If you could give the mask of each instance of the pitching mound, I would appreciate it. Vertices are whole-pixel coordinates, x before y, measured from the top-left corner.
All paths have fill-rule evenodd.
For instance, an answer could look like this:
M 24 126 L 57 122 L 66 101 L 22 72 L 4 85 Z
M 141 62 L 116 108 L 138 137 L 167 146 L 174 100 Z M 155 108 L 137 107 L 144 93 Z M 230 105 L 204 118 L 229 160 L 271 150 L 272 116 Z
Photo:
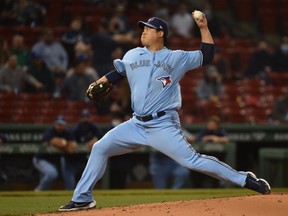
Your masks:
M 288 194 L 274 194 L 263 196 L 259 195 L 242 197 L 220 198 L 201 200 L 170 202 L 148 204 L 125 206 L 127 207 L 117 207 L 97 209 L 77 212 L 46 214 L 40 216 L 80 216 L 90 216 L 94 215 L 101 216 L 148 216 L 152 215 L 161 216 L 189 216 L 193 215 L 202 216 L 209 216 L 213 215 L 222 216 L 257 216 L 255 215 L 268 216 L 274 215 L 281 216 L 287 216 L 288 208 Z

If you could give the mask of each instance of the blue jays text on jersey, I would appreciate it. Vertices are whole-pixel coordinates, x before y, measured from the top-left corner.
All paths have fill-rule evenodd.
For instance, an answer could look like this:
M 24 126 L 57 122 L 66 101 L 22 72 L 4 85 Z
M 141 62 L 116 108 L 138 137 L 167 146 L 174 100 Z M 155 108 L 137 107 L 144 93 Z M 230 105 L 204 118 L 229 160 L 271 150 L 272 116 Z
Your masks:
M 150 67 L 150 60 L 140 60 L 130 64 L 131 70 L 133 70 L 139 67 Z M 158 61 L 154 66 L 161 68 L 162 68 L 169 73 L 172 73 L 173 69 L 168 63 L 164 62 L 162 62 Z

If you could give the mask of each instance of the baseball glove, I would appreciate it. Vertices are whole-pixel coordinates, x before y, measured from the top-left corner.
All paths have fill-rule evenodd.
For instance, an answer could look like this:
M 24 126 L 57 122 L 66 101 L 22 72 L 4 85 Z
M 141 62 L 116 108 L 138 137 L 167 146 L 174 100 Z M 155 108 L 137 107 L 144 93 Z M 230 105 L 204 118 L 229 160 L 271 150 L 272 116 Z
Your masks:
M 94 101 L 98 101 L 111 91 L 113 88 L 112 84 L 109 82 L 101 82 L 97 83 L 93 82 L 95 83 L 90 84 L 87 90 L 86 94 L 89 99 Z

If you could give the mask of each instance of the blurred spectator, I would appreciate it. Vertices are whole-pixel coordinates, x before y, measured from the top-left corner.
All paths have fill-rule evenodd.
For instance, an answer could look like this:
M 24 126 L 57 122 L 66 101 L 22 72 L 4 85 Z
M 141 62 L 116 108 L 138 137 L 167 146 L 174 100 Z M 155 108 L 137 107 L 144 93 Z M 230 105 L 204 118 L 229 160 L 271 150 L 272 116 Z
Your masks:
M 68 75 L 70 76 L 66 76 L 63 82 L 60 87 L 60 93 L 61 95 L 66 97 L 71 100 L 77 100 L 88 101 L 88 97 L 87 99 L 86 94 L 87 89 L 91 83 L 95 81 L 95 74 L 90 74 L 92 73 L 86 72 L 89 70 L 86 70 L 87 66 L 87 60 L 83 59 L 79 59 L 76 63 L 74 67 L 75 68 L 70 69 L 73 71 Z
M 151 4 L 151 8 L 153 11 L 150 17 L 158 17 L 164 20 L 167 20 L 169 26 L 169 21 L 171 17 L 170 15 L 169 4 L 166 0 L 159 0 L 157 1 L 152 1 Z
M 8 44 L 6 40 L 0 36 L 0 69 L 2 65 L 7 61 L 8 55 Z
M 128 51 L 131 47 L 132 46 L 134 46 L 134 42 L 135 38 L 132 31 L 131 30 L 129 22 L 125 12 L 126 9 L 125 6 L 120 4 L 116 8 L 114 12 L 112 17 L 109 20 L 108 29 L 113 38 L 118 44 L 121 48 L 121 53 L 118 54 L 122 56 L 122 52 L 124 52 Z M 138 42 L 137 38 L 136 41 Z
M 216 46 L 215 51 L 212 65 L 214 65 L 219 73 L 223 81 L 228 81 L 226 80 L 230 79 L 230 73 L 229 75 L 230 68 L 228 60 L 223 55 L 220 48 Z
M 101 77 L 111 70 L 113 70 L 114 69 L 113 64 L 113 59 L 118 58 L 120 54 L 122 56 L 122 52 L 115 40 L 114 40 L 112 36 L 108 31 L 108 22 L 106 19 L 102 19 L 97 32 L 94 33 L 91 38 L 91 43 L 93 54 L 93 66 L 97 71 L 99 75 L 99 77 Z
M 272 119 L 274 123 L 288 123 L 288 86 L 285 88 L 285 92 L 283 96 L 281 96 L 275 100 L 273 107 L 272 114 Z
M 211 4 L 208 0 L 203 6 L 203 12 L 205 15 L 207 19 L 209 24 L 208 25 L 210 31 L 214 38 L 215 37 L 219 37 L 220 35 L 220 28 L 221 24 L 219 23 L 218 19 L 215 14 Z
M 245 72 L 247 68 L 246 64 L 241 64 L 241 60 L 242 54 L 239 52 L 234 52 L 230 54 L 232 55 L 231 56 L 230 65 L 231 72 L 230 76 L 232 80 L 242 80 L 245 74 Z
M 0 3 L 0 24 L 3 25 L 7 26 L 16 24 L 16 12 L 17 4 L 18 2 L 14 0 L 1 0 Z
M 131 113 L 133 113 L 132 109 L 131 108 L 130 90 L 127 79 L 122 81 L 116 87 L 115 85 L 114 93 L 111 97 L 110 108 L 110 112 L 119 112 L 123 113 L 125 119 L 127 119 L 131 118 Z
M 209 65 L 205 67 L 204 77 L 203 75 L 203 77 L 200 81 L 196 89 L 198 98 L 200 99 L 199 103 L 205 103 L 210 101 L 214 102 L 218 102 L 221 95 L 223 91 L 223 86 L 222 79 L 216 67 L 212 65 Z
M 179 189 L 183 188 L 188 185 L 187 184 L 189 177 L 190 172 L 188 168 L 182 166 L 175 161 L 169 157 L 157 151 L 150 153 L 149 161 L 150 163 L 150 174 L 152 175 L 153 185 L 154 183 L 154 188 L 159 189 L 168 189 L 166 188 Z M 191 134 L 186 130 L 182 129 L 183 133 L 183 138 L 187 139 L 188 142 L 194 142 L 194 136 Z
M 21 92 L 25 90 L 25 84 L 29 84 L 33 86 L 35 89 L 39 90 L 43 88 L 43 84 L 37 80 L 31 75 L 29 74 L 25 71 L 21 67 L 17 65 L 17 56 L 15 55 L 10 55 L 8 61 L 0 70 L 0 91 L 8 92 L 12 92 L 16 93 Z
M 42 59 L 45 63 L 49 70 L 53 72 L 55 77 L 63 77 L 66 72 L 68 65 L 68 59 L 67 54 L 61 43 L 55 40 L 53 30 L 47 28 L 45 29 L 44 29 L 41 36 L 41 40 L 36 43 L 32 48 L 32 52 L 36 53 L 34 54 L 40 55 Z
M 217 116 L 210 116 L 207 121 L 204 128 L 197 133 L 196 132 L 195 139 L 195 143 L 199 144 L 210 143 L 218 143 L 225 144 L 229 142 L 229 138 L 225 129 L 221 127 L 221 119 Z M 208 181 L 210 182 L 210 186 L 208 187 L 224 187 L 226 183 L 222 181 L 216 181 L 213 179 L 207 179 L 206 177 L 202 178 L 204 177 L 198 174 L 200 173 L 193 173 L 192 177 L 196 184 L 200 186 L 202 185 L 203 186 L 208 184 L 207 180 Z M 224 156 L 223 153 L 215 152 L 212 154 L 210 153 L 211 155 L 222 159 L 220 160 L 224 160 Z M 199 183 L 199 179 L 201 179 L 200 181 Z
M 89 66 L 89 60 L 87 55 L 83 54 L 76 56 L 76 58 L 74 62 L 74 66 L 77 65 L 79 65 L 79 63 L 83 63 L 84 66 L 85 64 L 84 71 L 85 69 L 85 74 L 90 75 L 92 75 L 93 76 L 95 80 L 99 79 L 98 73 L 97 72 L 93 67 Z M 73 68 L 70 68 L 67 72 L 66 76 L 68 77 L 74 74 L 75 72 L 75 67 L 71 67 Z
M 16 55 L 17 57 L 19 67 L 20 66 L 25 68 L 23 69 L 27 69 L 27 67 L 29 59 L 29 49 L 25 47 L 24 41 L 24 37 L 22 35 L 16 34 L 15 34 L 12 39 L 12 46 L 8 51 L 9 55 Z
M 27 25 L 31 27 L 35 27 L 37 25 L 41 25 L 44 23 L 46 16 L 47 11 L 45 7 L 38 2 L 40 1 L 35 2 L 32 0 L 20 0 L 18 1 L 17 14 L 17 23 Z
M 56 148 L 61 151 L 60 160 L 61 168 L 63 177 L 65 182 L 65 186 L 67 190 L 72 190 L 75 185 L 75 172 L 73 164 L 76 148 L 76 143 L 74 138 L 72 132 L 68 130 L 67 126 L 67 122 L 63 116 L 58 116 L 55 121 L 53 127 L 46 130 L 43 136 L 43 141 L 44 145 L 50 145 Z M 35 189 L 35 191 L 40 191 L 47 190 L 51 189 L 53 183 L 58 176 L 57 166 L 55 163 L 55 158 L 53 158 L 48 154 L 38 154 L 33 157 L 33 163 L 35 167 L 40 173 L 40 180 L 39 184 Z
M 284 36 L 282 39 L 282 41 L 279 48 L 275 53 L 273 56 L 272 61 L 272 71 L 283 72 L 288 72 L 288 36 Z
M 194 25 L 194 21 L 192 17 L 190 12 L 189 12 L 187 4 L 185 2 L 181 2 L 183 3 L 180 3 L 177 10 L 175 14 L 172 15 L 171 24 L 172 30 L 174 34 L 180 36 L 184 38 L 190 38 L 191 36 L 192 30 Z
M 61 42 L 63 45 L 68 55 L 69 62 L 69 66 L 73 66 L 71 65 L 75 62 L 76 54 L 76 48 L 81 46 L 85 46 L 84 50 L 85 49 L 89 49 L 88 46 L 89 42 L 90 43 L 88 35 L 86 35 L 82 28 L 83 22 L 82 24 L 82 19 L 79 17 L 73 18 L 70 24 L 70 27 L 67 32 L 64 33 L 61 38 Z
M 0 133 L 0 144 L 6 143 L 7 141 L 7 139 L 4 133 Z
M 122 34 L 126 33 L 130 31 L 130 28 L 128 20 L 126 16 L 125 11 L 126 10 L 124 5 L 117 5 L 114 11 L 113 15 L 109 20 L 108 28 L 109 32 L 113 34 L 113 35 L 118 33 Z
M 124 114 L 120 111 L 112 111 L 111 114 L 111 129 L 115 127 L 121 123 L 125 120 L 125 118 Z
M 75 54 L 76 59 L 78 56 L 85 55 L 89 58 L 89 64 L 91 64 L 91 62 L 93 54 L 91 47 L 91 44 L 85 43 L 82 41 L 78 41 L 80 42 L 76 43 L 74 48 Z
M 88 153 L 89 152 L 90 152 L 94 144 L 100 139 L 102 135 L 96 123 L 93 122 L 93 120 L 92 115 L 88 109 L 83 109 L 81 112 L 79 121 L 74 127 L 72 131 L 74 135 L 76 141 L 79 146 L 81 145 L 85 145 Z M 75 156 L 73 164 L 75 171 L 76 176 L 78 176 L 78 174 L 82 174 L 87 162 L 88 156 L 89 155 L 85 152 L 81 153 L 77 153 Z
M 266 81 L 267 79 L 267 72 L 271 71 L 271 68 L 272 56 L 270 52 L 270 46 L 267 41 L 266 41 L 263 40 L 258 43 L 258 50 L 253 53 L 249 62 L 248 61 L 248 66 L 247 70 L 245 74 L 245 77 L 249 78 L 253 78 L 258 77 Z
M 88 150 L 90 151 L 95 143 L 101 138 L 101 133 L 97 125 L 93 122 L 92 115 L 88 109 L 85 109 L 81 111 L 81 113 L 79 123 L 77 123 L 73 130 L 73 133 L 78 144 L 85 144 Z
M 220 119 L 218 116 L 211 116 L 206 123 L 206 126 L 201 131 L 196 134 L 195 142 L 198 143 L 204 143 L 208 142 L 219 143 L 225 143 L 229 142 L 229 137 L 228 139 L 227 133 L 225 129 L 221 128 L 221 124 Z
M 133 166 L 133 159 L 128 155 L 118 155 L 109 158 L 110 180 L 110 188 L 113 189 L 122 189 L 126 188 L 127 180 L 129 179 L 131 167 Z M 111 113 L 110 129 L 108 129 L 108 131 L 122 123 L 125 119 L 123 118 L 125 118 L 123 113 L 119 111 L 116 111 Z
M 43 86 L 42 91 L 52 93 L 55 91 L 55 79 L 52 72 L 49 70 L 43 61 L 40 55 L 39 55 L 35 53 L 31 53 L 30 55 L 30 59 L 31 63 L 28 68 L 27 73 L 31 75 L 43 84 Z M 28 87 L 27 90 L 31 92 L 35 92 L 35 88 Z

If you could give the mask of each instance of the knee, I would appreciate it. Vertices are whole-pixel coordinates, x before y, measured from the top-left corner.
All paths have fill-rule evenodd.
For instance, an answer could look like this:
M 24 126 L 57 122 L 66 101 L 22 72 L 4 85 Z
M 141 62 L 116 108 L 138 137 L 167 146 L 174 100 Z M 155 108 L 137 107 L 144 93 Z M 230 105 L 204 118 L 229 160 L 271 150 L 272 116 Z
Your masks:
M 55 180 L 58 176 L 58 174 L 57 170 L 52 170 L 46 173 L 46 177 L 51 180 Z
M 102 152 L 101 148 L 97 142 L 92 146 L 91 153 L 91 155 L 100 154 L 98 153 Z
M 96 142 L 93 146 L 91 152 L 91 154 L 103 154 L 101 155 L 105 154 L 104 155 L 109 153 L 109 147 L 108 149 L 109 143 L 105 143 L 104 141 L 100 140 Z

